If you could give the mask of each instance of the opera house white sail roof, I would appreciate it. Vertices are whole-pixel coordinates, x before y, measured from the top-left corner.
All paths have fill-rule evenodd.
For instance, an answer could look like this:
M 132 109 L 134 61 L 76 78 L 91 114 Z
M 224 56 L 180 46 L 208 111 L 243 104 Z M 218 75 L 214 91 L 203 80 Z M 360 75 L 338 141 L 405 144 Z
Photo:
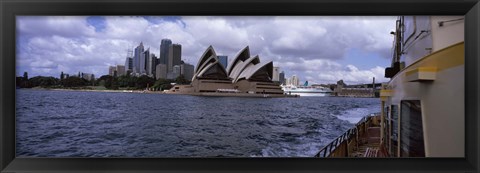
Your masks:
M 272 82 L 273 63 L 272 61 L 261 63 L 259 56 L 250 57 L 249 47 L 247 46 L 238 52 L 235 57 L 230 66 L 226 69 L 221 65 L 212 46 L 209 46 L 203 54 L 199 60 L 195 74 L 192 80 L 199 79 L 207 79 L 230 80 L 233 84 L 241 80 L 250 80 L 262 82 Z
M 279 84 L 272 81 L 273 69 L 273 61 L 261 62 L 258 55 L 251 57 L 248 46 L 240 50 L 233 59 L 227 69 L 221 64 L 212 46 L 209 46 L 201 56 L 196 67 L 191 85 L 176 85 L 168 92 L 179 94 L 188 94 L 204 96 L 227 96 L 250 97 L 288 97 L 281 88 Z

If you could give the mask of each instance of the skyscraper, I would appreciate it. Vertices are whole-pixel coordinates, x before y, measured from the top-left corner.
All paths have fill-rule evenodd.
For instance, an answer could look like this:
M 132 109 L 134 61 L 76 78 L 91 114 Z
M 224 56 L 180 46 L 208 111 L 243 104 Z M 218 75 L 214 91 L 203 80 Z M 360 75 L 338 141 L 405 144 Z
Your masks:
M 169 46 L 168 57 L 168 63 L 167 68 L 168 72 L 172 72 L 173 70 L 173 66 L 182 64 L 181 63 L 181 45 L 179 44 L 173 44 Z
M 147 63 L 150 58 L 149 59 L 150 55 L 149 49 L 145 50 L 141 55 L 140 62 L 140 68 L 139 73 L 142 74 L 147 74 Z
M 155 69 L 156 69 L 157 56 L 156 58 L 155 54 L 151 53 L 149 58 L 147 70 L 147 74 L 150 75 L 155 75 L 156 71 Z
M 141 42 L 139 46 L 136 47 L 134 52 L 133 63 L 132 62 L 133 67 L 133 71 L 136 73 L 140 73 L 141 69 L 140 71 L 141 67 L 140 69 L 141 64 L 142 54 L 144 51 L 143 42 Z
M 279 72 L 279 79 L 280 83 L 285 85 L 286 83 L 285 78 L 285 74 L 283 70 L 280 74 Z
M 222 64 L 225 69 L 227 69 L 228 61 L 228 56 L 224 56 L 220 55 L 216 57 L 219 59 L 220 63 L 221 64 Z
M 155 77 L 157 80 L 161 78 L 164 79 L 168 78 L 167 77 L 167 71 L 166 64 L 157 64 L 156 69 L 156 73 Z
M 133 58 L 129 57 L 127 57 L 125 63 L 125 70 L 128 71 L 133 71 Z
M 172 44 L 172 41 L 169 39 L 162 39 L 161 42 L 159 56 L 160 56 L 159 58 L 159 62 L 160 64 L 164 64 L 168 65 L 168 57 L 169 53 L 168 53 L 170 45 Z
M 291 78 L 291 81 L 292 85 L 297 86 L 299 86 L 299 78 L 295 75 L 294 74 Z
M 273 67 L 272 81 L 279 81 L 279 67 Z

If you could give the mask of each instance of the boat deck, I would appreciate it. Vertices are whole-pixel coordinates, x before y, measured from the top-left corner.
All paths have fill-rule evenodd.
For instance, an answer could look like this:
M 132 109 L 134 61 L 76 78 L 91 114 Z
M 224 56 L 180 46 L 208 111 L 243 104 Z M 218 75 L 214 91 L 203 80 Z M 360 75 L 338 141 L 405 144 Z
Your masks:
M 358 148 L 351 153 L 350 152 L 349 157 L 387 157 L 388 155 L 387 153 L 380 144 L 380 127 L 378 126 L 367 127 L 367 133 L 363 134 L 360 138 L 358 145 Z
M 339 137 L 327 145 L 318 152 L 314 157 L 389 157 L 385 148 L 381 143 L 381 138 L 380 116 L 379 114 L 370 116 L 365 117 L 353 128 L 349 130 Z

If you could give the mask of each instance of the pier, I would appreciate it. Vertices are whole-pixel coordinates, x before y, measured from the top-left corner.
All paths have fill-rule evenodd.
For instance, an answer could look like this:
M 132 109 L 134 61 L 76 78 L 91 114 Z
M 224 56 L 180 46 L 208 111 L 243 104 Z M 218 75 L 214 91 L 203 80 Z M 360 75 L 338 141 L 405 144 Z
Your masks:
M 373 82 L 370 84 L 347 85 L 343 82 L 343 80 L 338 81 L 336 85 L 334 86 L 333 93 L 334 96 L 345 97 L 365 97 L 369 98 L 374 97 L 379 97 L 379 88 L 380 88 L 382 84 L 380 83 L 375 83 L 375 78 L 373 78 Z

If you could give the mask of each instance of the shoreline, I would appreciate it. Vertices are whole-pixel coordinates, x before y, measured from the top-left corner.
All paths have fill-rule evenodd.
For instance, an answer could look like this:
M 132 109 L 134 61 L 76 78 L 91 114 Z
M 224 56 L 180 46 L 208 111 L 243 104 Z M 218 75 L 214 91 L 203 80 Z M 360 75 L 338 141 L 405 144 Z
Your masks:
M 77 91 L 82 92 L 80 91 L 91 92 L 99 92 L 122 93 L 131 93 L 154 94 L 161 94 L 184 95 L 201 96 L 212 97 L 254 97 L 261 98 L 259 97 L 270 98 L 276 98 L 285 97 L 289 98 L 302 97 L 309 97 L 307 96 L 303 96 L 298 94 L 298 93 L 290 95 L 288 94 L 281 95 L 261 94 L 247 94 L 217 93 L 176 93 L 165 91 L 159 91 L 137 90 L 111 90 L 107 89 L 103 90 L 87 89 L 76 89 L 54 88 L 20 88 L 18 89 L 37 90 L 42 90 L 65 91 Z M 377 98 L 375 97 L 363 97 L 343 96 L 327 95 L 323 97 L 334 97 L 357 98 Z
M 19 89 L 36 90 L 44 90 L 63 91 L 76 91 L 95 92 L 102 92 L 121 93 L 139 93 L 156 94 L 167 94 L 163 91 L 159 91 L 135 90 L 103 90 L 85 89 L 74 89 L 56 88 L 21 88 Z

